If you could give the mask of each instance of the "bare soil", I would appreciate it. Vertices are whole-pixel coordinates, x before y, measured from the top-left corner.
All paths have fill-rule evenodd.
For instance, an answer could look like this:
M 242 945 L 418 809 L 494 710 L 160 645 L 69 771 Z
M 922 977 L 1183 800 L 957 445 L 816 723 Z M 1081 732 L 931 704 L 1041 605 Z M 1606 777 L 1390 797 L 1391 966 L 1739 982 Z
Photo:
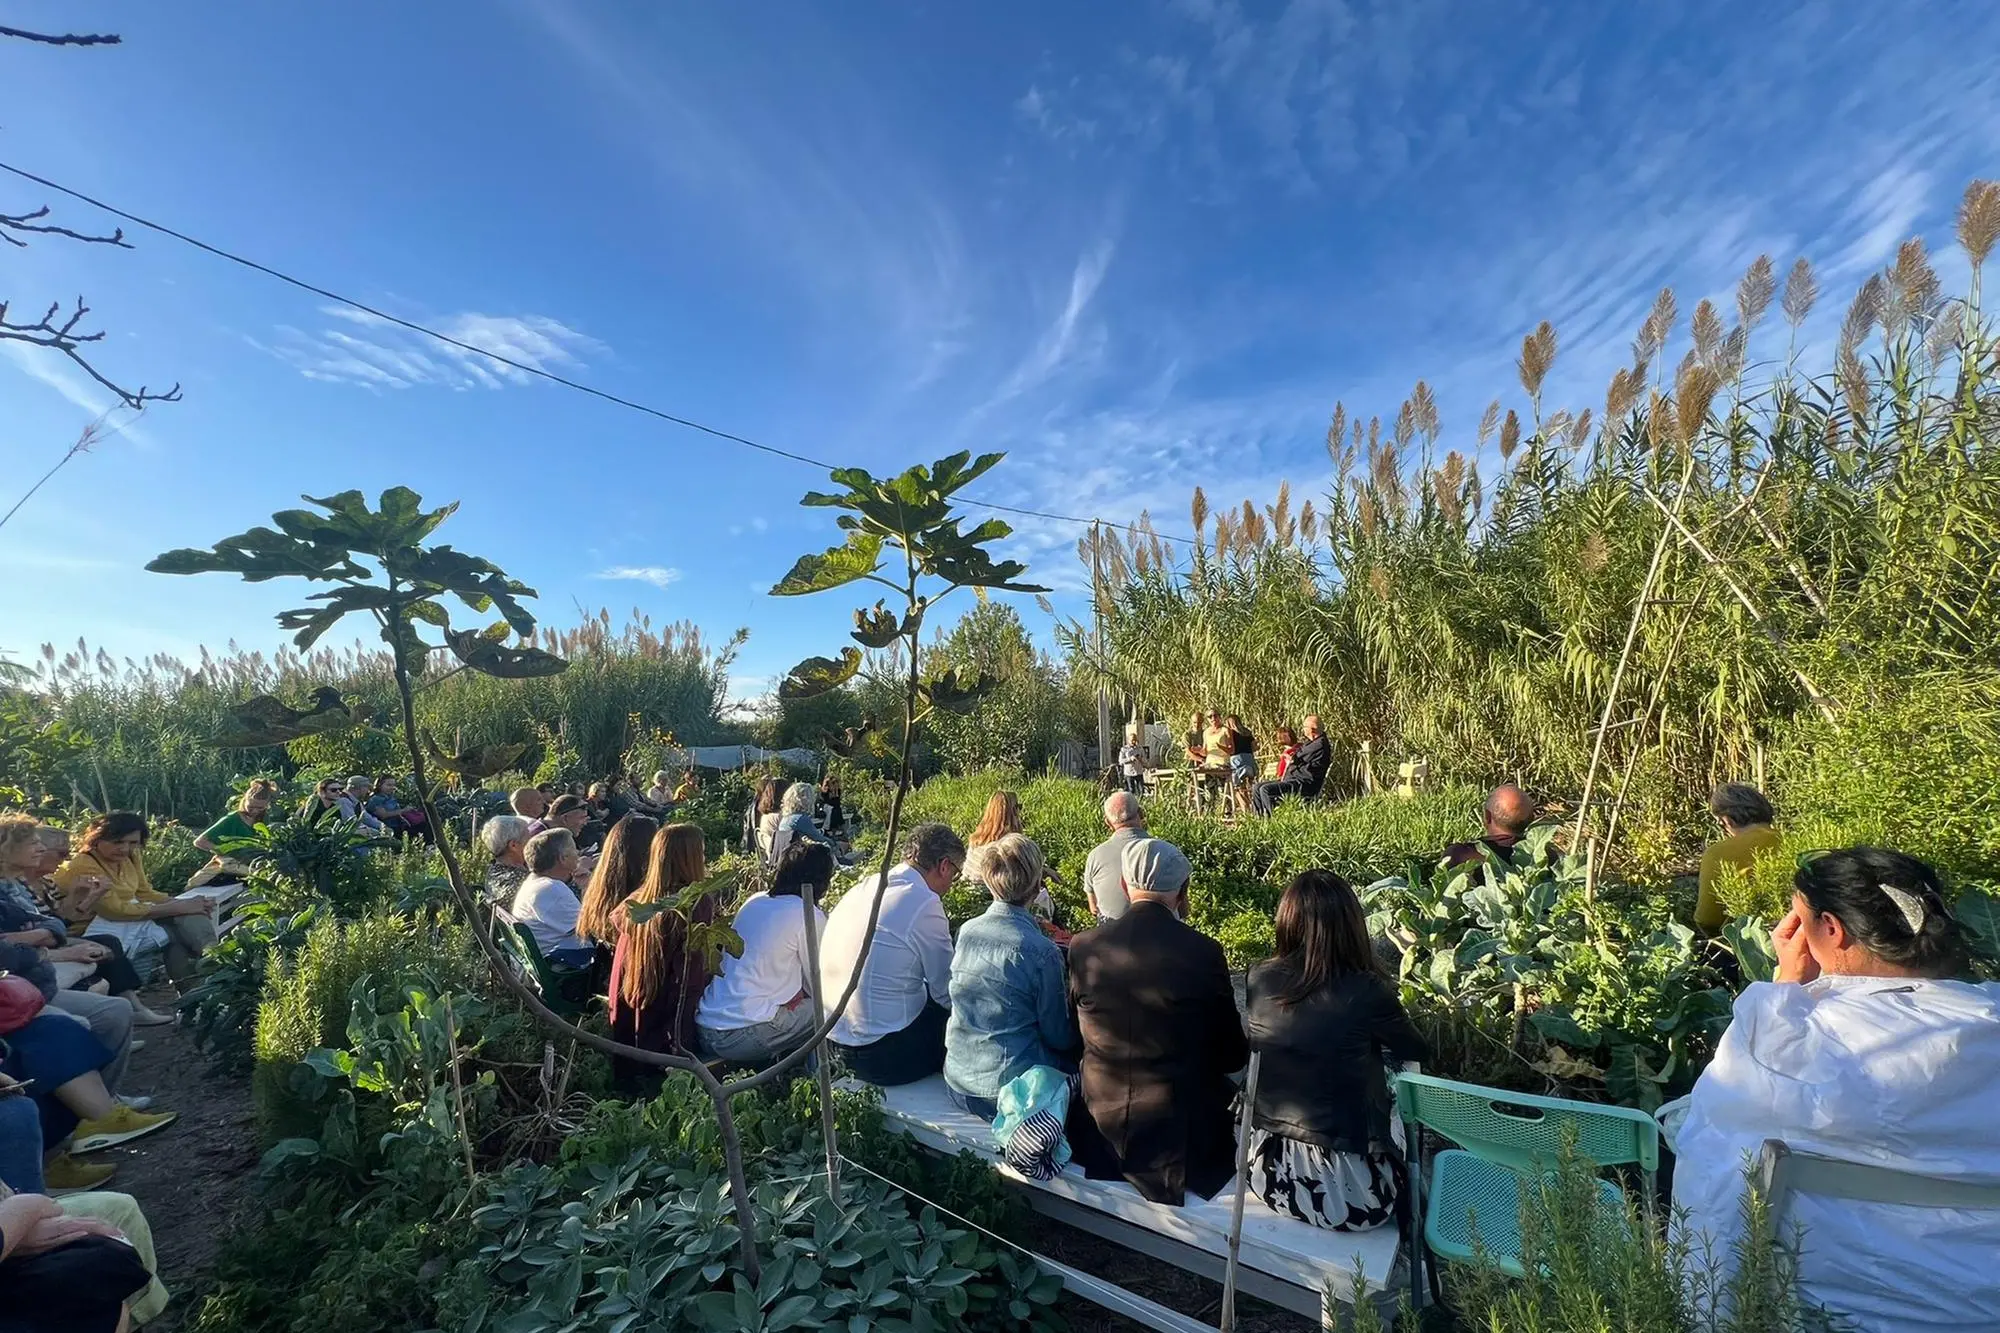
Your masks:
M 186 1312 L 189 1294 L 201 1286 L 222 1244 L 238 1223 L 254 1181 L 259 1157 L 248 1081 L 214 1074 L 189 1034 L 177 1025 L 136 1029 L 145 1046 L 134 1054 L 122 1093 L 151 1095 L 154 1109 L 179 1112 L 178 1121 L 147 1138 L 91 1156 L 88 1161 L 117 1165 L 118 1171 L 105 1187 L 129 1194 L 139 1201 L 153 1232 L 161 1277 L 174 1296 L 167 1312 L 149 1331 L 175 1329 Z M 146 1003 L 158 1012 L 171 1012 L 176 999 L 170 986 L 161 985 L 145 992 Z
M 1035 1247 L 1046 1256 L 1116 1284 L 1168 1308 L 1213 1327 L 1220 1320 L 1221 1286 L 1161 1260 L 1144 1256 L 1089 1233 L 1043 1218 L 1037 1218 Z M 1319 1323 L 1239 1293 L 1235 1328 L 1241 1333 L 1317 1333 Z M 1064 1294 L 1061 1311 L 1076 1333 L 1143 1333 L 1145 1327 L 1073 1295 Z

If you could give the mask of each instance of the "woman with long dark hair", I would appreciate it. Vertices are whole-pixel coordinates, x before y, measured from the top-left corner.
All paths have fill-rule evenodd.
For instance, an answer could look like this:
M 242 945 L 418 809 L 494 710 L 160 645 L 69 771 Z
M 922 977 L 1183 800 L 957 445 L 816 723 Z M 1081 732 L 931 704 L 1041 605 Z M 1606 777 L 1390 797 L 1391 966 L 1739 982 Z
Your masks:
M 1251 969 L 1248 981 L 1248 1030 L 1251 1047 L 1263 1055 L 1249 1154 L 1250 1185 L 1268 1208 L 1327 1230 L 1359 1231 L 1378 1227 L 1393 1218 L 1401 1168 L 1401 1146 L 1396 1140 L 1384 1063 L 1422 1060 L 1427 1048 L 1401 1006 L 1394 986 L 1375 961 L 1363 911 L 1352 886 L 1331 871 L 1303 871 L 1287 886 L 1276 911 L 1275 956 Z
M 809 974 L 806 938 L 806 902 L 810 902 L 816 935 L 824 929 L 825 915 L 816 904 L 831 885 L 837 863 L 832 849 L 820 842 L 793 842 L 778 859 L 769 888 L 744 900 L 731 924 L 744 945 L 740 956 L 722 956 L 719 971 L 702 994 L 696 1017 L 698 1042 L 704 1056 L 762 1068 L 790 1053 L 812 1036 L 815 1015 L 810 996 L 816 980 Z
M 645 880 L 652 846 L 660 827 L 655 819 L 634 813 L 622 819 L 609 831 L 583 894 L 577 926 L 578 934 L 607 950 L 615 945 L 626 923 L 624 904 Z
M 688 923 L 711 924 L 718 913 L 713 896 L 704 896 L 689 909 L 686 921 L 679 910 L 658 910 L 643 921 L 628 920 L 617 935 L 609 984 L 609 1018 L 614 1039 L 652 1051 L 689 1054 L 696 1050 L 694 1026 L 698 1004 L 710 974 L 703 959 L 685 948 Z M 676 822 L 660 828 L 652 840 L 645 876 L 627 903 L 660 908 L 706 876 L 704 836 L 697 825 Z M 620 1060 L 615 1063 L 621 1082 L 630 1083 L 643 1068 Z
M 1674 1202 L 1692 1252 L 1730 1262 L 1742 1237 L 1744 1166 L 1771 1139 L 1800 1152 L 1942 1180 L 1991 1185 L 2000 1181 L 2000 1135 L 1994 1131 L 1993 1109 L 2000 1087 L 2000 984 L 1969 979 L 1968 941 L 1934 869 L 1904 853 L 1866 846 L 1807 854 L 1796 870 L 1791 910 L 1774 931 L 1775 979 L 1744 988 L 1712 1060 L 1694 1087 L 1675 1145 Z M 2000 1305 L 2000 1219 L 1990 1210 L 1884 1204 L 1808 1194 L 1795 1196 L 1785 1220 L 1808 1238 L 1797 1263 L 1801 1296 L 1854 1326 L 1885 1333 L 1988 1327 Z

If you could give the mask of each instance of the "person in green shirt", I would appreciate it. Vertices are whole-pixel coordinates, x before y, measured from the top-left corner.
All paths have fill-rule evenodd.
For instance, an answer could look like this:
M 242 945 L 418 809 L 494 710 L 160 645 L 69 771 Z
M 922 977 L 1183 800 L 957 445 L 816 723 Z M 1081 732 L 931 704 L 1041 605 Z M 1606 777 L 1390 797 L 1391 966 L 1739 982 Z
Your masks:
M 1773 826 L 1776 814 L 1769 800 L 1757 788 L 1744 784 L 1726 783 L 1717 787 L 1709 803 L 1725 834 L 1704 850 L 1699 869 L 1699 894 L 1693 923 L 1705 934 L 1716 934 L 1727 921 L 1727 910 L 1717 894 L 1717 886 L 1725 867 L 1733 867 L 1747 874 L 1758 854 L 1778 845 L 1780 836 Z
M 239 799 L 237 808 L 221 817 L 194 840 L 195 847 L 210 854 L 213 859 L 208 866 L 216 871 L 206 882 L 210 884 L 235 882 L 241 878 L 242 869 L 234 860 L 219 850 L 223 845 L 256 837 L 256 825 L 266 823 L 275 793 L 275 784 L 262 778 L 252 782 Z

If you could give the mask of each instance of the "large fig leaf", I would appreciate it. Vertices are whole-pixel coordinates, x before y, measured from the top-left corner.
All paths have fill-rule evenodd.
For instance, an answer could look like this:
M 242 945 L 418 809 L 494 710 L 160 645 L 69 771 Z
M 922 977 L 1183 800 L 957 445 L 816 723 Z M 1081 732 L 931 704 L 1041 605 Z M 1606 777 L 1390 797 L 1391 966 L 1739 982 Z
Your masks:
M 318 580 L 367 579 L 370 572 L 352 561 L 346 551 L 301 540 L 269 528 L 258 527 L 218 542 L 212 550 L 181 548 L 164 553 L 147 564 L 147 571 L 180 575 L 214 572 L 236 573 L 251 583 L 287 576 Z
M 445 638 L 453 654 L 469 668 L 491 676 L 508 679 L 519 679 L 559 674 L 567 668 L 568 662 L 563 658 L 533 646 L 509 646 L 495 639 L 490 629 L 484 632 L 447 630 Z M 504 632 L 509 628 L 504 621 L 494 627 Z
M 956 714 L 967 714 L 982 698 L 996 687 L 998 682 L 992 675 L 982 672 L 972 677 L 962 679 L 956 668 L 950 668 L 934 680 L 921 686 L 923 695 L 931 707 Z
M 883 539 L 878 534 L 855 531 L 850 533 L 846 543 L 820 554 L 801 557 L 787 574 L 770 592 L 775 596 L 793 596 L 821 592 L 856 581 L 874 572 L 879 561 Z
M 871 611 L 855 610 L 854 617 L 856 628 L 852 633 L 852 637 L 867 648 L 886 648 L 897 639 L 903 631 L 901 623 L 893 613 L 887 610 L 885 602 L 879 599 Z
M 824 694 L 844 684 L 858 673 L 862 660 L 860 649 L 851 646 L 844 649 L 837 660 L 818 656 L 808 658 L 793 667 L 780 684 L 778 693 L 781 700 L 800 700 Z

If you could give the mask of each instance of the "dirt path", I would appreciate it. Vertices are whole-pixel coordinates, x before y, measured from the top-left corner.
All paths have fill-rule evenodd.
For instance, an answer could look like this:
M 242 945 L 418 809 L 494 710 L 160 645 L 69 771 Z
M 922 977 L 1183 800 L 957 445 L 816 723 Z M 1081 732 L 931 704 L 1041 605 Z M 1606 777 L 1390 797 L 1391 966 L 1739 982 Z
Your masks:
M 236 1222 L 254 1181 L 259 1158 L 248 1081 L 215 1075 L 189 1035 L 177 1026 L 137 1029 L 146 1046 L 134 1054 L 123 1092 L 153 1096 L 155 1110 L 176 1110 L 180 1118 L 166 1129 L 130 1145 L 90 1156 L 89 1160 L 118 1166 L 106 1188 L 131 1194 L 141 1204 L 154 1234 L 161 1276 L 174 1296 L 167 1312 L 149 1331 L 178 1328 L 188 1300 Z M 159 1012 L 171 1011 L 175 999 L 169 986 L 148 989 L 145 1002 Z
M 1218 1321 L 1221 1299 L 1221 1286 L 1163 1261 L 1144 1256 L 1084 1231 L 1037 1217 L 1036 1247 L 1050 1258 L 1105 1279 L 1168 1308 L 1212 1326 Z M 1314 1333 L 1319 1323 L 1247 1296 L 1240 1296 L 1236 1329 L 1241 1333 Z M 1144 1326 L 1067 1293 L 1063 1300 L 1063 1313 L 1075 1333 L 1143 1333 Z

